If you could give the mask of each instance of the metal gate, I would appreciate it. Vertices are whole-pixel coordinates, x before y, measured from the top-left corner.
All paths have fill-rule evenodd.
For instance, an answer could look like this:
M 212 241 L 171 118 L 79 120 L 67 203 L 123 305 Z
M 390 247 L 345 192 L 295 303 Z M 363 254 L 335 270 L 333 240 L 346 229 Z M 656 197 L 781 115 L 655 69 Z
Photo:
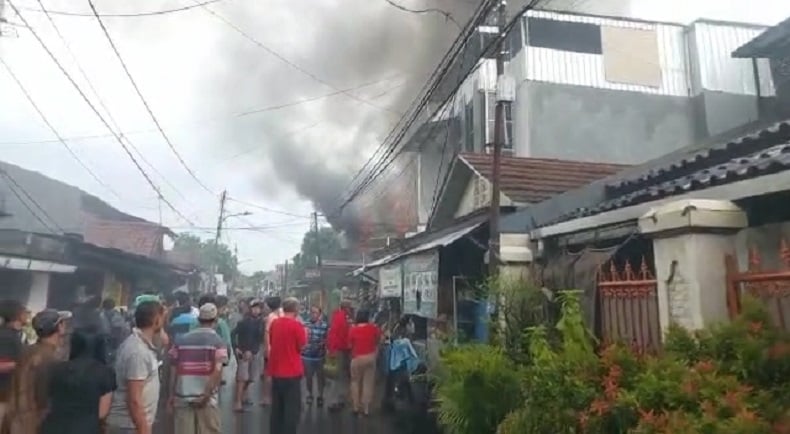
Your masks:
M 661 334 L 657 292 L 657 281 L 643 256 L 638 271 L 634 270 L 629 260 L 619 266 L 613 259 L 599 267 L 597 275 L 602 337 L 604 344 L 619 342 L 631 345 L 637 352 L 655 352 L 661 347 Z
M 748 269 L 740 272 L 736 258 L 732 255 L 725 255 L 725 264 L 727 275 L 727 302 L 730 316 L 735 318 L 741 311 L 741 301 L 744 293 L 762 302 L 777 325 L 785 330 L 790 331 L 790 245 L 785 238 L 781 240 L 779 250 L 779 267 L 769 270 L 763 270 L 762 259 L 757 248 L 753 246 L 749 249 L 748 260 Z

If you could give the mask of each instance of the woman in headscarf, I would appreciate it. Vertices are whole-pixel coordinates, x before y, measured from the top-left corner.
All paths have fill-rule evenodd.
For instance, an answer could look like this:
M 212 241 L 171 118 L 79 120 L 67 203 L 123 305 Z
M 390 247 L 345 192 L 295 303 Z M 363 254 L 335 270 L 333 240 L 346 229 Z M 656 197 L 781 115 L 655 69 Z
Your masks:
M 103 422 L 109 412 L 113 392 L 116 388 L 116 379 L 113 369 L 104 363 L 107 342 L 100 334 L 83 331 L 76 331 L 71 338 L 70 360 L 56 365 L 52 368 L 49 386 L 49 410 L 41 426 L 39 434 L 99 434 L 103 432 Z

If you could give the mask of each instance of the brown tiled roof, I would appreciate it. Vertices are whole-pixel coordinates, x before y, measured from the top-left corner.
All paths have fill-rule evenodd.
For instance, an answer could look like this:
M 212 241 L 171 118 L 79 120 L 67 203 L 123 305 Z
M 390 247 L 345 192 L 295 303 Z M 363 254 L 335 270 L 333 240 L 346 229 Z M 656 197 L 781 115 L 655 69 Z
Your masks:
M 83 238 L 85 242 L 99 247 L 117 249 L 124 252 L 157 259 L 161 259 L 163 252 L 162 240 L 164 235 L 170 231 L 166 228 L 151 222 L 128 222 L 104 220 L 93 218 L 87 218 Z
M 556 195 L 582 186 L 630 167 L 626 165 L 598 163 L 555 159 L 503 157 L 501 161 L 501 191 L 512 200 L 519 203 L 537 203 Z M 487 154 L 477 154 L 463 153 L 460 157 L 477 172 L 487 179 L 491 180 L 492 156 Z

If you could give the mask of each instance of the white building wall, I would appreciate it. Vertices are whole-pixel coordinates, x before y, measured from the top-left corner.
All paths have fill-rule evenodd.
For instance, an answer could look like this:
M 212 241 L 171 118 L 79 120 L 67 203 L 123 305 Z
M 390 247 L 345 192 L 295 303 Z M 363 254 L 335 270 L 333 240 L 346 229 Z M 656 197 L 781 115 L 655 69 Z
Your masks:
M 691 24 L 687 35 L 694 68 L 690 73 L 693 95 L 697 95 L 705 90 L 722 92 L 739 95 L 757 95 L 756 89 L 753 63 L 751 59 L 740 59 L 732 58 L 731 53 L 764 31 L 766 27 L 702 21 Z M 775 96 L 769 61 L 761 58 L 757 63 L 760 82 L 760 96 Z
M 49 291 L 50 273 L 44 272 L 31 272 L 31 282 L 27 306 L 30 311 L 36 313 L 41 311 L 47 308 L 48 297 Z
M 689 82 L 685 33 L 685 26 L 679 25 L 654 23 L 590 16 L 565 14 L 547 11 L 529 11 L 525 16 L 559 21 L 584 23 L 605 26 L 655 31 L 658 44 L 658 60 L 661 68 L 662 82 L 660 87 L 641 86 L 607 81 L 604 72 L 604 57 L 600 55 L 557 50 L 539 47 L 526 46 L 512 62 L 517 64 L 512 70 L 517 83 L 527 80 L 592 87 L 603 89 L 638 92 L 658 95 L 689 96 Z

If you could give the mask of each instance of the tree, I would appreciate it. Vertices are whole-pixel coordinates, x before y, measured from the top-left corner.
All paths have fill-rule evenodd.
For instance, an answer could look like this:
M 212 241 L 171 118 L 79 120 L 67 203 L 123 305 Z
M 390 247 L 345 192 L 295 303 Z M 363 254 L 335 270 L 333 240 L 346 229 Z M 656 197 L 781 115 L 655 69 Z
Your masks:
M 334 230 L 329 227 L 321 227 L 317 234 L 312 230 L 305 233 L 303 239 L 300 253 L 296 254 L 292 259 L 294 279 L 303 279 L 305 270 L 311 268 L 316 268 L 318 263 L 317 259 L 320 246 L 321 256 L 323 260 L 330 259 L 343 259 L 344 252 L 339 238 Z
M 217 272 L 222 275 L 226 281 L 234 277 L 237 273 L 237 259 L 228 246 L 222 243 L 216 244 L 211 240 L 202 240 L 197 236 L 189 233 L 180 234 L 176 239 L 173 250 L 179 254 L 191 259 L 197 266 L 207 271 L 211 271 L 217 265 Z

